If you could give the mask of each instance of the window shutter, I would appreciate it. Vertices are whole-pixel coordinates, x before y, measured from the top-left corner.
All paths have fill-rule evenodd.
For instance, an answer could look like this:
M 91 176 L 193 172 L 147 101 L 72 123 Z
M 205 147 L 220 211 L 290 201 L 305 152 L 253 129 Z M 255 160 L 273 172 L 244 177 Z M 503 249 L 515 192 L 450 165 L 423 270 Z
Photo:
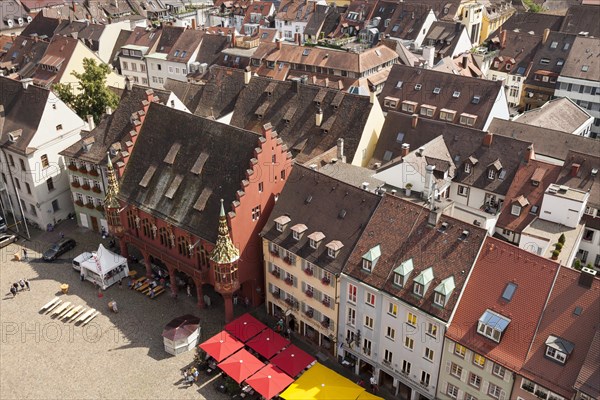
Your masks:
M 460 390 L 458 390 L 457 399 L 463 399 L 464 391 Z
M 472 358 L 474 353 L 470 351 L 467 350 L 465 353 L 465 361 L 470 362 L 471 362 Z
M 488 381 L 483 381 L 482 384 L 482 392 L 487 395 L 488 391 L 489 383 Z
M 455 343 L 451 341 L 449 341 L 448 346 L 448 350 L 450 353 L 454 353 Z
M 446 363 L 446 373 L 449 374 L 450 374 L 451 370 L 451 363 L 452 362 L 448 361 Z
M 273 269 L 273 264 L 270 262 L 268 262 L 268 269 L 269 271 L 273 271 L 274 267 Z
M 292 276 L 293 284 L 293 285 L 296 289 L 298 286 L 298 280 L 296 276 Z
M 469 373 L 468 372 L 466 369 L 464 369 L 461 371 L 461 375 L 460 379 L 462 382 L 466 382 L 468 378 Z M 458 398 L 461 398 L 461 396 L 458 396 Z
M 306 290 L 306 284 L 303 280 L 302 285 L 302 291 L 305 292 L 306 292 L 307 288 Z
M 494 363 L 490 359 L 486 359 L 485 370 L 487 372 L 491 374 L 492 372 L 493 367 Z
M 500 391 L 499 400 L 504 400 L 506 397 L 506 392 L 503 390 Z
M 512 372 L 510 370 L 506 369 L 505 368 L 504 381 L 508 382 L 510 381 L 512 376 Z

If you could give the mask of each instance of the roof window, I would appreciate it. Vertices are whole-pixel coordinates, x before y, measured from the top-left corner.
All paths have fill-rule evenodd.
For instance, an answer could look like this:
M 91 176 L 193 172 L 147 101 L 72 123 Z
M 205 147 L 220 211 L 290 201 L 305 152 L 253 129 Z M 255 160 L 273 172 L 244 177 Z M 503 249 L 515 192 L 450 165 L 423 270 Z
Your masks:
M 478 324 L 477 331 L 482 335 L 498 343 L 500 342 L 503 333 L 511 322 L 511 320 L 499 314 L 487 309 L 479 319 Z

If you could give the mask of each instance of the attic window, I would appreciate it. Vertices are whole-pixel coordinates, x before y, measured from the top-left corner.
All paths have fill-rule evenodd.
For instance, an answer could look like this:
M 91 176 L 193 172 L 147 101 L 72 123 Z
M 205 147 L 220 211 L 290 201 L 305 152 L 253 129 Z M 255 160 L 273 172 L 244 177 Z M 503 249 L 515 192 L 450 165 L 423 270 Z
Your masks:
M 304 56 L 308 56 L 310 52 L 310 49 L 304 49 L 304 50 L 302 54 Z
M 434 303 L 438 306 L 445 307 L 450 296 L 455 288 L 454 276 L 450 276 L 442 281 L 434 290 Z
M 298 224 L 291 227 L 291 228 L 294 240 L 299 241 L 302 237 L 303 234 L 307 229 L 306 225 L 302 224 Z
M 495 179 L 496 175 L 496 171 L 494 169 L 490 168 L 488 171 L 488 179 L 493 180 Z
M 463 241 L 465 241 L 468 237 L 470 233 L 468 230 L 463 230 L 461 234 L 458 239 L 458 240 Z
M 417 91 L 420 91 L 422 87 L 422 84 L 418 84 L 420 83 L 416 84 L 415 85 L 414 89 Z
M 557 41 L 553 41 L 550 46 L 551 49 L 556 49 L 558 45 L 558 42 Z
M 498 343 L 500 342 L 503 333 L 506 329 L 511 321 L 510 319 L 503 316 L 488 309 L 487 309 L 479 319 L 478 323 L 477 332 L 486 337 Z
M 397 81 L 395 88 L 397 89 L 401 89 L 403 84 L 403 81 Z
M 276 224 L 276 228 L 278 232 L 283 232 L 283 231 L 288 223 L 291 221 L 290 217 L 285 215 L 282 215 L 274 220 L 275 224 Z
M 208 200 L 212 193 L 212 190 L 209 188 L 204 188 L 200 195 L 199 196 L 193 207 L 196 210 L 202 212 L 204 209 Z
M 371 272 L 381 255 L 381 250 L 380 245 L 376 245 L 376 246 L 372 248 L 366 253 L 362 257 L 362 268 L 367 271 Z
M 552 335 L 549 336 L 545 343 L 546 345 L 546 350 L 545 355 L 549 358 L 560 363 L 564 365 L 568 357 L 574 349 L 574 344 L 560 337 Z
M 177 154 L 181 146 L 179 143 L 173 143 L 169 151 L 165 157 L 163 161 L 168 164 L 172 165 L 174 162 Z
M 587 65 L 582 65 L 581 70 L 583 72 L 588 72 L 589 68 L 589 66 Z
M 312 232 L 308 237 L 309 239 L 309 244 L 312 249 L 317 249 L 320 243 L 325 237 L 325 235 L 321 232 Z
M 202 152 L 198 157 L 191 169 L 192 174 L 200 175 L 202 172 L 204 166 L 209 156 L 206 153 Z
M 453 95 L 452 97 L 454 98 L 458 98 L 460 97 L 460 93 L 462 92 L 458 91 L 455 91 L 454 90 Z
M 394 269 L 394 284 L 399 285 L 397 286 L 403 287 L 406 283 L 410 275 L 414 268 L 413 260 L 412 258 L 400 264 L 400 266 Z
M 473 126 L 474 125 L 477 118 L 477 116 L 471 114 L 463 113 L 462 113 L 460 117 L 460 124 L 469 126 Z
M 444 222 L 440 225 L 442 226 L 438 229 L 438 232 L 443 233 L 445 233 L 447 230 L 449 226 L 450 225 L 446 222 Z
M 400 100 L 400 99 L 394 97 L 388 96 L 387 95 L 384 99 L 384 107 L 391 108 L 396 108 Z
M 420 114 L 423 116 L 431 117 L 433 116 L 435 112 L 437 107 L 423 104 L 420 109 Z
M 471 164 L 469 162 L 465 162 L 464 167 L 464 172 L 468 174 L 472 173 L 471 172 Z
M 437 94 L 436 95 L 441 93 L 441 88 L 439 87 L 435 87 L 433 91 L 433 94 Z
M 502 299 L 508 302 L 511 301 L 517 288 L 517 284 L 510 282 L 509 282 L 505 288 L 505 289 L 502 295 Z
M 186 56 L 187 52 L 188 51 L 182 51 L 180 57 L 183 58 Z
M 479 96 L 474 96 L 471 101 L 472 104 L 478 104 L 480 103 L 481 97 Z
M 413 113 L 415 110 L 418 103 L 406 100 L 402 102 L 402 111 Z
M 328 254 L 329 257 L 334 259 L 338 255 L 340 250 L 343 246 L 342 242 L 335 240 L 333 241 L 332 241 L 326 245 Z
M 534 215 L 536 215 L 539 207 L 536 205 L 535 205 L 530 209 L 530 213 Z
M 439 118 L 440 116 L 440 120 L 452 122 L 454 119 L 457 111 L 445 109 L 442 109 L 441 108 Z
M 170 185 L 169 188 L 165 194 L 165 198 L 166 197 L 170 199 L 174 199 L 173 198 L 183 179 L 183 175 L 176 175 Z
M 514 216 L 520 216 L 520 215 L 522 208 L 520 205 L 516 204 L 513 204 L 511 208 L 511 214 Z
M 156 170 L 156 167 L 154 166 L 150 166 L 147 170 L 139 184 L 141 186 L 145 188 L 147 187 Z

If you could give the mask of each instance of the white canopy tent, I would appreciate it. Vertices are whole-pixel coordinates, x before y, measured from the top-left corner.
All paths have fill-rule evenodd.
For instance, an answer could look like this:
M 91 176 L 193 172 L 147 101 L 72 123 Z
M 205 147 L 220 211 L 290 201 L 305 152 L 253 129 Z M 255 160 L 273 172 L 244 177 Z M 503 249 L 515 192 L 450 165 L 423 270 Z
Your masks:
M 103 290 L 122 279 L 127 277 L 129 272 L 127 259 L 106 249 L 101 243 L 97 252 L 91 252 L 92 256 L 88 258 L 84 257 L 79 263 L 81 268 L 81 273 L 85 280 L 98 284 Z

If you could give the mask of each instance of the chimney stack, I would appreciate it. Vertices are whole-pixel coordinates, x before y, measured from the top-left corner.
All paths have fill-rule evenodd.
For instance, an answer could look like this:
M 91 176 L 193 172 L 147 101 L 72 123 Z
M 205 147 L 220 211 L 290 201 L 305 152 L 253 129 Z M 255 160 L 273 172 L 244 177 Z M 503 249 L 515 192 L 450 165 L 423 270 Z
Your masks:
M 580 286 L 584 287 L 588 289 L 591 289 L 593 283 L 596 275 L 597 271 L 594 270 L 586 267 L 583 267 L 581 271 L 580 277 L 578 282 Z
M 527 156 L 526 154 L 527 159 L 526 160 L 528 164 L 530 160 L 535 160 L 535 153 L 533 144 L 527 148 Z
M 406 143 L 404 143 L 403 145 L 402 143 L 401 155 L 402 157 L 406 157 L 409 154 L 410 150 L 410 144 Z
M 580 164 L 576 163 L 573 163 L 571 166 L 571 176 L 576 178 L 579 173 L 580 168 Z
M 419 116 L 419 115 L 415 113 L 416 114 L 412 114 L 412 118 L 411 125 L 413 129 L 417 127 Z
M 493 133 L 489 132 L 487 132 L 483 139 L 483 145 L 487 147 L 489 147 L 492 145 L 493 139 Z
M 425 61 L 427 65 L 426 68 L 431 68 L 434 66 L 435 52 L 435 48 L 432 46 L 427 46 L 423 47 L 423 52 L 422 54 Z
M 346 158 L 344 154 L 344 140 L 343 138 L 339 138 L 337 141 L 337 159 L 341 162 L 346 162 Z
M 26 78 L 21 80 L 22 86 L 24 90 L 27 90 L 29 85 L 33 82 L 33 79 L 31 78 Z
M 131 91 L 132 89 L 132 84 L 131 80 L 127 77 L 126 76 L 125 81 L 126 90 Z
M 547 41 L 550 33 L 550 29 L 549 28 L 545 28 L 543 34 L 542 40 L 542 44 L 545 44 Z
M 370 99 L 370 104 L 374 104 L 376 101 L 376 94 L 375 92 L 376 90 L 374 86 L 369 85 Z
M 500 33 L 500 46 L 503 50 L 506 46 L 507 34 L 507 31 L 504 29 L 502 29 Z
M 464 54 L 462 57 L 462 67 L 463 69 L 467 69 L 468 65 L 468 55 Z
M 195 18 L 194 17 L 191 21 L 191 28 L 194 30 L 198 29 L 197 28 L 197 23 Z
M 276 43 L 278 51 L 279 50 L 281 50 L 282 46 L 282 39 L 276 39 Z
M 87 120 L 90 133 L 95 127 L 95 123 L 92 115 L 87 115 Z
M 431 195 L 431 202 L 433 203 L 434 199 L 433 197 L 434 193 L 432 193 L 434 189 L 434 179 L 433 174 L 435 169 L 435 165 L 426 165 L 426 171 L 424 188 L 422 193 L 423 195 L 423 199 L 427 201 Z
M 315 118 L 316 126 L 321 126 L 323 119 L 323 112 L 321 108 L 318 108 L 317 113 L 316 111 Z
M 244 84 L 247 85 L 250 83 L 251 78 L 252 74 L 251 69 L 249 66 L 247 66 L 244 71 Z

